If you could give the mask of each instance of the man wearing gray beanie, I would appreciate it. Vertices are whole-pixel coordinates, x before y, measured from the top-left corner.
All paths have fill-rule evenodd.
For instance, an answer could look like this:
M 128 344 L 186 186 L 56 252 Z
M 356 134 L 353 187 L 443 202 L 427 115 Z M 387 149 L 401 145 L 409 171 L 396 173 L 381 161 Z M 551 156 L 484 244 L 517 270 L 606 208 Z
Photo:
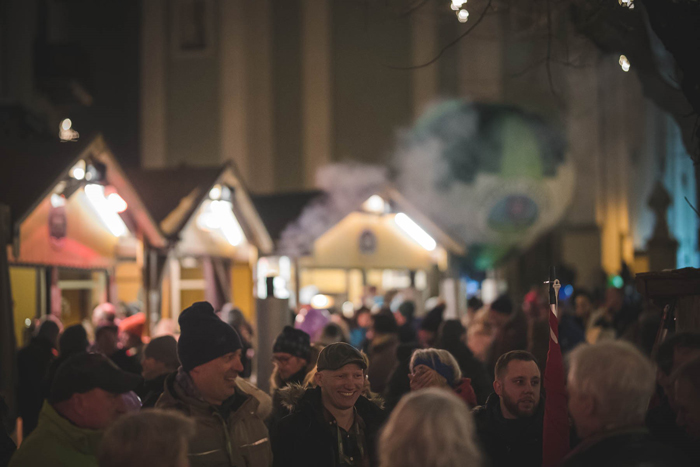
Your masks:
M 212 306 L 207 302 L 197 302 L 182 312 L 178 320 L 181 330 L 177 348 L 181 366 L 179 370 L 166 378 L 164 391 L 155 408 L 176 409 L 193 418 L 196 423 L 196 435 L 189 442 L 189 459 L 191 467 L 228 466 L 268 467 L 273 463 L 267 428 L 257 413 L 259 403 L 256 398 L 242 391 L 235 380 L 243 369 L 241 362 L 242 343 L 236 331 L 216 315 Z

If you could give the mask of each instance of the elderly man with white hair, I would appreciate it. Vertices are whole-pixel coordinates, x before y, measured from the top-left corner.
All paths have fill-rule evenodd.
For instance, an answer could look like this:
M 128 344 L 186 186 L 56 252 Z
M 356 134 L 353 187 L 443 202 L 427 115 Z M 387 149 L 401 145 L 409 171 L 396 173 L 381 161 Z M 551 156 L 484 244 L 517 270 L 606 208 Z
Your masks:
M 569 356 L 568 390 L 569 394 L 569 410 L 578 434 L 582 441 L 564 461 L 564 467 L 580 467 L 594 465 L 598 467 L 653 467 L 688 466 L 692 465 L 682 454 L 654 440 L 643 425 L 649 402 L 654 390 L 655 371 L 650 361 L 631 344 L 619 341 L 576 347 Z

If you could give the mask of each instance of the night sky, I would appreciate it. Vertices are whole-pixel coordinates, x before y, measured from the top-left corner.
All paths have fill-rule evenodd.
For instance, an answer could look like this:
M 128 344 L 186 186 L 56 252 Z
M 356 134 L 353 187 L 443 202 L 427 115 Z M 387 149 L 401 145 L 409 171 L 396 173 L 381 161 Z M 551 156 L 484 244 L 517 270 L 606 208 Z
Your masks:
M 89 81 L 86 86 L 93 98 L 93 106 L 71 109 L 70 116 L 76 130 L 86 135 L 93 131 L 101 131 L 112 150 L 124 166 L 134 166 L 139 164 L 139 43 L 140 3 L 134 0 L 120 1 L 72 0 L 66 3 L 70 15 L 65 25 L 65 34 L 88 55 L 90 63 Z

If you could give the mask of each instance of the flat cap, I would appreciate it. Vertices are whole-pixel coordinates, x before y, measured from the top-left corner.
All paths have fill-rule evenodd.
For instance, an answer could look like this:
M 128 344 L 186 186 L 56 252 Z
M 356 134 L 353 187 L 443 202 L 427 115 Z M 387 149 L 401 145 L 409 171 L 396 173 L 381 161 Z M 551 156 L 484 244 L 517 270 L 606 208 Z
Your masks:
M 346 343 L 338 342 L 327 346 L 320 352 L 317 363 L 317 371 L 330 370 L 337 370 L 349 364 L 356 364 L 364 370 L 368 367 L 362 354 L 354 347 Z

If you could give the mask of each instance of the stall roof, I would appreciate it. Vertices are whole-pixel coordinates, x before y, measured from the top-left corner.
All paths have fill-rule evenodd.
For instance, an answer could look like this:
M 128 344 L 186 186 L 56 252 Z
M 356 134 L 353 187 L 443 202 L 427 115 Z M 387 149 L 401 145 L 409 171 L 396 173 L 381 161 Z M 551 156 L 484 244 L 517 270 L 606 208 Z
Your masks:
M 211 188 L 218 183 L 223 183 L 234 189 L 234 209 L 242 218 L 243 222 L 241 226 L 264 255 L 271 252 L 273 245 L 264 223 L 260 218 L 244 184 L 232 161 L 218 167 L 200 167 L 182 166 L 173 168 L 129 170 L 129 176 L 144 200 L 147 207 L 165 235 L 172 239 L 176 239 L 208 195 Z
M 117 189 L 134 211 L 134 220 L 152 245 L 157 246 L 164 246 L 164 238 L 131 184 L 124 175 L 123 170 L 106 144 L 100 133 L 83 137 L 77 142 L 61 142 L 57 139 L 34 140 L 3 140 L 0 145 L 0 202 L 10 206 L 13 226 L 17 232 L 19 226 L 44 198 L 49 195 L 57 184 L 66 177 L 70 170 L 79 160 L 91 156 L 108 166 L 107 181 Z
M 274 242 L 277 249 L 281 251 L 286 251 L 286 247 L 281 244 L 283 231 L 297 223 L 311 210 L 319 210 L 326 213 L 320 217 L 322 225 L 313 234 L 313 242 L 353 211 L 361 208 L 360 204 L 342 212 L 338 212 L 330 199 L 333 195 L 319 190 L 312 191 L 290 192 L 269 195 L 253 196 L 254 204 Z M 380 195 L 396 206 L 399 210 L 404 211 L 417 222 L 432 236 L 451 253 L 461 256 L 466 253 L 466 246 L 460 241 L 451 236 L 426 216 L 420 212 L 392 186 L 387 186 L 382 190 L 370 193 Z M 306 249 L 310 251 L 310 244 Z
M 61 143 L 57 139 L 45 140 L 3 140 L 0 145 L 0 202 L 10 206 L 13 226 L 20 223 L 50 191 L 58 181 L 87 150 L 92 143 L 92 138 L 84 138 L 76 143 Z
M 164 231 L 167 236 L 177 235 L 202 201 L 221 174 L 222 168 L 179 166 L 180 167 L 157 169 L 139 169 L 129 170 L 127 174 L 144 201 L 147 208 L 156 222 L 160 225 L 180 204 L 182 199 L 192 196 L 197 199 L 183 215 L 179 226 L 173 231 Z
M 324 192 L 319 190 L 311 190 L 313 191 L 293 192 L 265 195 L 252 195 L 252 201 L 273 241 L 277 243 L 286 227 L 297 219 L 308 204 L 324 195 Z

